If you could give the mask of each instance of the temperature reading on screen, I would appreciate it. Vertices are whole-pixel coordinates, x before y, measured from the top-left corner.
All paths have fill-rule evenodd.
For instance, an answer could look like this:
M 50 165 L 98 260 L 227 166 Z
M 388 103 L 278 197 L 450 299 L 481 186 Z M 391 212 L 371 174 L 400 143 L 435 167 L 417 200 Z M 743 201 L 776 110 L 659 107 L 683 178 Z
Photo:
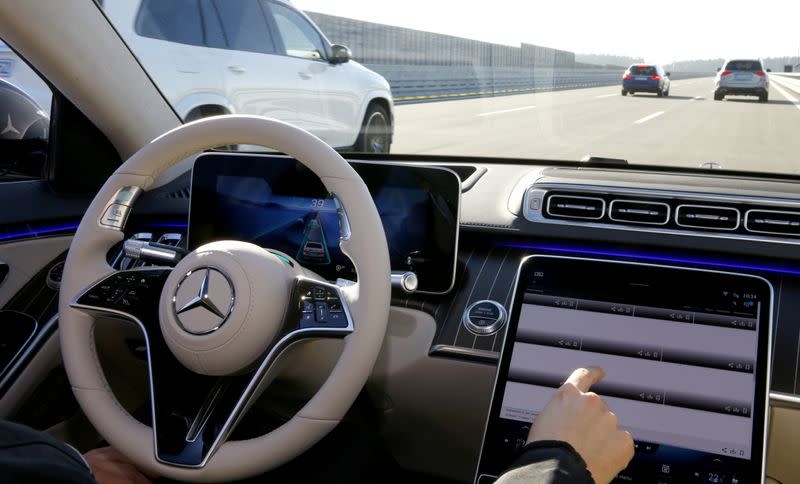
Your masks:
M 323 199 L 311 199 L 311 207 L 313 208 L 322 209 L 324 206 L 325 200 Z

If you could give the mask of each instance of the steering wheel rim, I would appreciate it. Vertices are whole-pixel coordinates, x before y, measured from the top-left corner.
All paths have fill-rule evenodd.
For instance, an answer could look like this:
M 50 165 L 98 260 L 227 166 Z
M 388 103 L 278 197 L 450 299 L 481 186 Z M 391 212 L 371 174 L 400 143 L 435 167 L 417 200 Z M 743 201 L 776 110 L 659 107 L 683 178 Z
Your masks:
M 118 168 L 106 182 L 87 209 L 74 237 L 65 265 L 59 300 L 59 333 L 64 365 L 77 401 L 95 427 L 108 442 L 145 469 L 177 480 L 210 481 L 245 478 L 277 467 L 303 452 L 334 428 L 352 404 L 367 379 L 378 356 L 386 329 L 390 301 L 389 256 L 381 221 L 370 194 L 360 177 L 338 153 L 313 135 L 280 121 L 257 116 L 231 115 L 203 119 L 183 125 L 161 136 L 142 148 Z M 189 468 L 165 464 L 156 460 L 153 429 L 137 421 L 119 403 L 105 378 L 94 344 L 93 331 L 95 316 L 76 305 L 77 298 L 95 283 L 115 272 L 106 261 L 107 252 L 124 238 L 124 214 L 121 227 L 108 225 L 107 215 L 120 190 L 126 187 L 137 187 L 146 192 L 166 169 L 194 154 L 218 146 L 231 144 L 258 145 L 275 149 L 297 159 L 317 175 L 328 190 L 340 201 L 350 225 L 349 238 L 340 240 L 340 247 L 353 261 L 359 281 L 355 285 L 338 288 L 353 320 L 353 330 L 345 337 L 341 356 L 322 387 L 291 420 L 269 433 L 255 439 L 224 442 L 202 467 Z

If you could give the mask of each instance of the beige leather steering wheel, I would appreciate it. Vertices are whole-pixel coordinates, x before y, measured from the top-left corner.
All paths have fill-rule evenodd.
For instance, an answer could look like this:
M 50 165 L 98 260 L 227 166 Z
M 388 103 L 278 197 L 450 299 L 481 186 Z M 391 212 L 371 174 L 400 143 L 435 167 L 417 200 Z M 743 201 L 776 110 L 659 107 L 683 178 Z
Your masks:
M 83 217 L 68 254 L 60 292 L 60 339 L 64 364 L 76 398 L 91 422 L 107 441 L 142 467 L 173 479 L 197 481 L 231 480 L 248 477 L 279 466 L 305 451 L 338 424 L 366 382 L 378 355 L 386 329 L 390 301 L 389 258 L 383 227 L 372 199 L 360 176 L 335 151 L 313 135 L 279 121 L 255 116 L 232 115 L 203 119 L 172 130 L 142 148 L 115 171 L 100 190 Z M 244 242 L 224 241 L 204 245 L 183 258 L 175 268 L 144 267 L 137 270 L 115 272 L 106 261 L 106 253 L 124 238 L 124 221 L 138 194 L 148 189 L 163 171 L 191 155 L 213 147 L 239 144 L 259 145 L 275 149 L 297 159 L 316 174 L 341 205 L 349 230 L 342 230 L 341 248 L 353 261 L 359 282 L 342 288 L 316 278 L 289 258 Z M 232 429 L 268 379 L 269 371 L 279 353 L 292 343 L 310 337 L 344 338 L 343 353 L 321 389 L 292 419 L 270 433 L 249 440 L 227 441 Z M 93 333 L 96 315 L 124 317 L 140 325 L 148 346 L 153 427 L 140 423 L 121 406 L 108 385 L 98 359 Z M 315 320 L 318 311 L 326 313 Z

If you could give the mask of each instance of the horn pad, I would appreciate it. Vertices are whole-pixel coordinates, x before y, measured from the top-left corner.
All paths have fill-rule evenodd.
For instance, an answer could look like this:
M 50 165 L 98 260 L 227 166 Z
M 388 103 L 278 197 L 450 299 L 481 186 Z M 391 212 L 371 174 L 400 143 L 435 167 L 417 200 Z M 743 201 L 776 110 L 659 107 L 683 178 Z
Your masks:
M 283 323 L 295 278 L 295 272 L 291 266 L 270 252 L 253 244 L 235 241 L 218 241 L 201 246 L 180 261 L 166 281 L 159 304 L 160 325 L 165 341 L 174 355 L 184 366 L 197 373 L 216 376 L 234 374 L 250 367 L 272 344 Z

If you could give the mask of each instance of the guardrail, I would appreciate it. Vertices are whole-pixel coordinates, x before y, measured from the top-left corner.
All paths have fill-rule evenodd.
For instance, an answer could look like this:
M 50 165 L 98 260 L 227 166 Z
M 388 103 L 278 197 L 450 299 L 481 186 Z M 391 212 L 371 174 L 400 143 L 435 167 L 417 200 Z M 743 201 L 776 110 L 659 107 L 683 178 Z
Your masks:
M 800 73 L 774 73 L 774 72 L 770 74 L 771 80 L 775 82 L 781 86 L 790 90 L 796 93 L 796 94 L 800 94 Z
M 481 97 L 487 97 L 615 85 L 621 83 L 622 71 L 605 69 L 532 68 L 528 69 L 516 68 L 499 68 L 456 66 L 421 66 L 374 64 L 366 66 L 385 77 L 390 84 L 396 104 L 404 104 Z M 672 80 L 711 76 L 703 73 L 673 73 Z

